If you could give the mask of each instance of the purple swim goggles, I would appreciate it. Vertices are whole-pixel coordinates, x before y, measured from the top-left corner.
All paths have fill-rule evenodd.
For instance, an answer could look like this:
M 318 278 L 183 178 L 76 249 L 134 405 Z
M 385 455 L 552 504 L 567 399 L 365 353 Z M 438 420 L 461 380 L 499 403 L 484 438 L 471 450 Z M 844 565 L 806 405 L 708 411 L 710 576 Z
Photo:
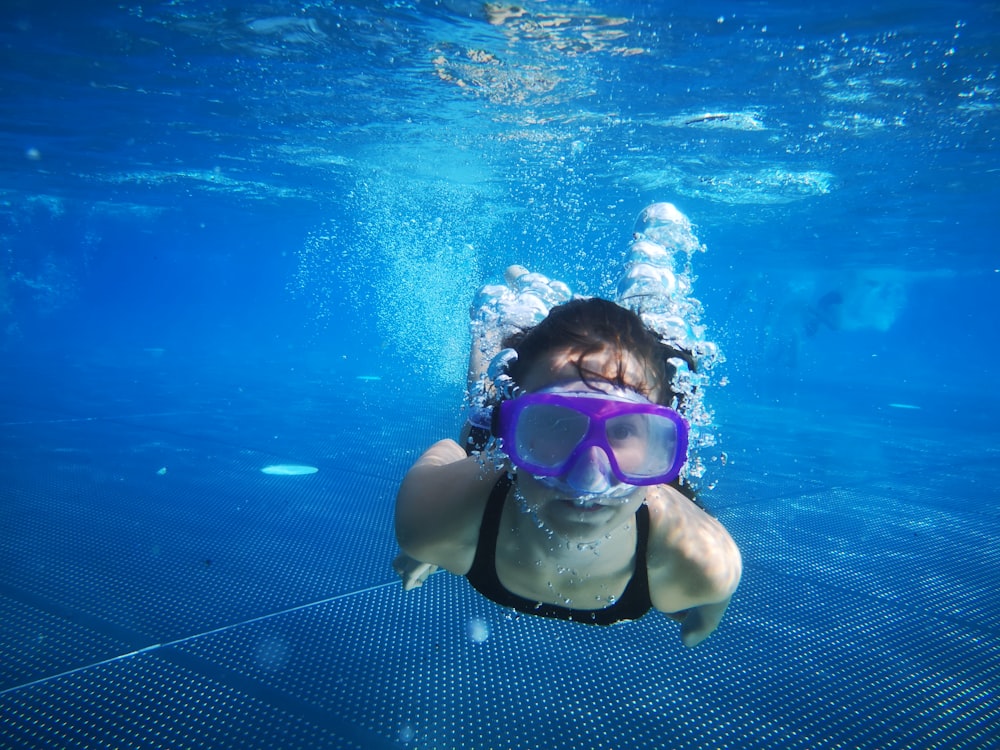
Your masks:
M 642 486 L 668 483 L 677 477 L 686 459 L 688 428 L 682 417 L 670 408 L 652 403 L 638 396 L 631 398 L 591 391 L 587 392 L 543 391 L 520 396 L 500 403 L 498 433 L 503 441 L 503 450 L 517 467 L 541 477 L 554 477 L 566 474 L 589 449 L 595 446 L 605 452 L 612 474 L 625 484 Z

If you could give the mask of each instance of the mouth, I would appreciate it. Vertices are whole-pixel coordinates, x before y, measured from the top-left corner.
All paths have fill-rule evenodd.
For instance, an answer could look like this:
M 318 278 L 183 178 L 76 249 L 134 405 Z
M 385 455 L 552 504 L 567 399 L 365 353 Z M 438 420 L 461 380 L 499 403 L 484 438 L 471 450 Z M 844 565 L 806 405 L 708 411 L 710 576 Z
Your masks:
M 597 501 L 583 498 L 566 498 L 559 501 L 574 511 L 582 513 L 593 513 L 609 507 Z

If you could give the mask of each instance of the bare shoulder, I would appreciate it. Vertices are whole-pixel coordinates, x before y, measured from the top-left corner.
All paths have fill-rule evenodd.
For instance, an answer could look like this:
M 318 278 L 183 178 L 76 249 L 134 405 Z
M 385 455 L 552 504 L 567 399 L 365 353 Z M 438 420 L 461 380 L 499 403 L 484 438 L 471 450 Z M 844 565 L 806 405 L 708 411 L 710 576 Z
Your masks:
M 674 612 L 705 604 L 727 601 L 738 586 L 742 572 L 742 560 L 738 547 L 722 524 L 672 487 L 657 486 L 647 493 L 646 503 L 649 508 L 651 525 L 647 553 L 647 563 L 651 596 L 654 606 L 661 611 Z
M 395 519 L 396 536 L 402 550 L 420 562 L 434 564 L 458 574 L 464 574 L 471 566 L 477 544 L 479 527 L 488 497 L 503 469 L 474 457 L 469 457 L 454 440 L 441 440 L 422 454 L 406 474 L 397 493 Z

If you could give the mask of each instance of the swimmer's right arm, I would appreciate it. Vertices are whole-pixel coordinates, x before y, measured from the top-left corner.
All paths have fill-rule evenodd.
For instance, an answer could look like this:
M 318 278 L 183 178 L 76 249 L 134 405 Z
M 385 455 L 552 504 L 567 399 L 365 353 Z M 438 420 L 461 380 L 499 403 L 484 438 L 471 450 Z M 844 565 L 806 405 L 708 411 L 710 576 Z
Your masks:
M 478 531 L 487 498 L 495 480 L 505 469 L 469 455 L 453 440 L 442 440 L 430 447 L 409 470 L 402 481 L 396 500 L 395 527 L 397 539 L 403 552 L 416 561 L 439 566 L 462 576 L 471 566 L 478 538 Z
M 422 586 L 430 576 L 438 570 L 438 566 L 414 559 L 404 552 L 400 552 L 398 556 L 393 560 L 392 567 L 400 577 L 405 591 Z

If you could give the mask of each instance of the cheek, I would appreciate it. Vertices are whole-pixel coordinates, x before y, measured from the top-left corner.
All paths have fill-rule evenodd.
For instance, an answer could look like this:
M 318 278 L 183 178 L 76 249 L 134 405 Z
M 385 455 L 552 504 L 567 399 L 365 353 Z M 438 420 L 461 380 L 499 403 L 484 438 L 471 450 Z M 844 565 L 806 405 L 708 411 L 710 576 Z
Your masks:
M 625 519 L 634 515 L 645 501 L 646 495 L 645 488 L 641 487 L 637 487 L 626 499 L 622 500 L 615 504 L 616 518 Z
M 520 494 L 525 501 L 531 505 L 536 505 L 542 502 L 550 496 L 553 491 L 545 485 L 538 482 L 528 473 L 519 471 L 517 474 L 517 486 Z

